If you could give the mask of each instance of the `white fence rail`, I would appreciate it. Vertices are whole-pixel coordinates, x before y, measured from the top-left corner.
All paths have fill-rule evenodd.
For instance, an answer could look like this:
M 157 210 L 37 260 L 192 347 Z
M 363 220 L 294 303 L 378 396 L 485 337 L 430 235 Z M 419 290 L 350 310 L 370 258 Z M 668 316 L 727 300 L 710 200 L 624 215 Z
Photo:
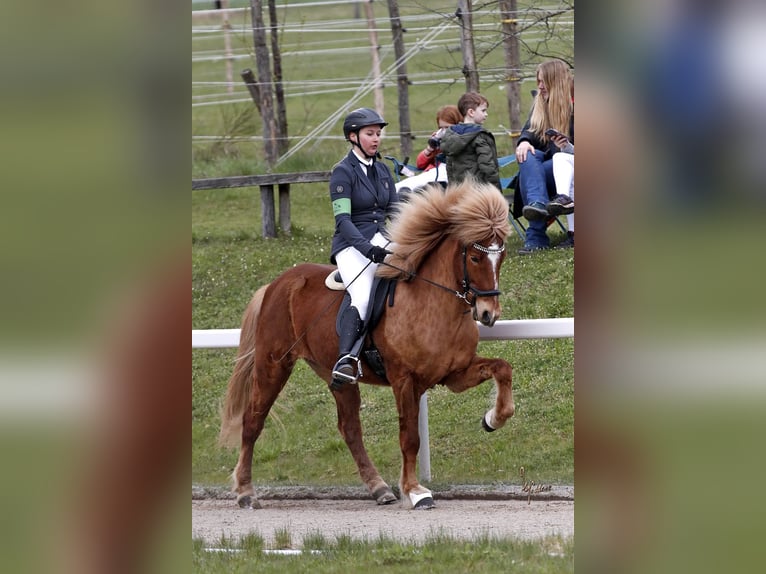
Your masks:
M 514 320 L 499 321 L 491 328 L 478 324 L 480 340 L 507 340 L 557 338 L 574 338 L 574 318 L 553 318 L 551 319 Z M 208 330 L 192 330 L 192 348 L 224 348 L 239 347 L 240 329 L 210 329 Z M 430 463 L 430 453 L 428 421 L 427 393 L 421 397 L 420 404 L 419 429 L 421 444 L 418 455 L 418 464 L 420 480 L 425 482 L 431 480 Z
M 480 340 L 504 340 L 550 338 L 570 338 L 574 336 L 574 318 L 555 318 L 551 319 L 513 320 L 506 320 L 498 321 L 492 328 L 479 325 Z M 239 347 L 240 329 L 208 329 L 206 330 L 192 330 L 192 348 L 222 348 Z

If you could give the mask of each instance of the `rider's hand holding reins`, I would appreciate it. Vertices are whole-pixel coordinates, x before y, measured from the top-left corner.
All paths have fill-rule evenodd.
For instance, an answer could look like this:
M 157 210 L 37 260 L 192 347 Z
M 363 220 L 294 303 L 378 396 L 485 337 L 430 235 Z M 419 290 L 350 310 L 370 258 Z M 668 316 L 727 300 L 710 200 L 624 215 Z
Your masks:
M 373 245 L 369 251 L 364 255 L 373 262 L 376 263 L 382 263 L 387 255 L 393 252 L 389 251 L 382 247 Z

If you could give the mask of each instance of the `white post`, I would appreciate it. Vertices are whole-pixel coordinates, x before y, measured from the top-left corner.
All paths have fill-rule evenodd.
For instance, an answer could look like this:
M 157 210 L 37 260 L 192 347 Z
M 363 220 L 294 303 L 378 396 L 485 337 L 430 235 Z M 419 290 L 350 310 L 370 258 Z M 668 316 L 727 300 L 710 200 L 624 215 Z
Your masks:
M 418 455 L 419 480 L 422 482 L 427 482 L 431 480 L 430 458 L 430 450 L 428 413 L 427 392 L 421 396 L 420 400 L 418 424 L 420 443 Z

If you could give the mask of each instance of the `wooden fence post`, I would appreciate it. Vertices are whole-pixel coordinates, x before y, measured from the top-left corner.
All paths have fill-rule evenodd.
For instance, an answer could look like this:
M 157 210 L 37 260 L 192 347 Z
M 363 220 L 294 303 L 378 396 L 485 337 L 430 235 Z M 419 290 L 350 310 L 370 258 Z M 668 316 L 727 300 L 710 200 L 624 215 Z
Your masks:
M 274 190 L 273 185 L 260 185 L 262 226 L 262 236 L 265 238 L 276 238 L 275 219 L 275 209 Z
M 261 111 L 260 108 L 260 91 L 253 73 L 251 69 L 247 68 L 241 72 L 241 76 L 247 87 L 258 111 L 259 115 Z
M 283 232 L 287 234 L 291 234 L 291 223 L 290 200 L 290 183 L 281 183 L 278 185 L 279 201 L 279 215 L 280 227 Z

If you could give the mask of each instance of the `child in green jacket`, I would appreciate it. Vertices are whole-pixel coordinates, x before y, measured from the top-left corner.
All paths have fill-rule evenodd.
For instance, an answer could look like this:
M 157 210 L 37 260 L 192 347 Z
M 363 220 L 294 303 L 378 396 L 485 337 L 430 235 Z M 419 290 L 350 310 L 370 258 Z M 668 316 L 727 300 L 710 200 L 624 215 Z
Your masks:
M 478 181 L 491 184 L 501 190 L 495 140 L 493 134 L 482 126 L 488 115 L 488 100 L 483 96 L 475 92 L 466 92 L 458 101 L 458 109 L 463 116 L 463 122 L 450 127 L 441 139 L 440 146 L 446 157 L 448 181 L 457 183 L 470 174 Z

